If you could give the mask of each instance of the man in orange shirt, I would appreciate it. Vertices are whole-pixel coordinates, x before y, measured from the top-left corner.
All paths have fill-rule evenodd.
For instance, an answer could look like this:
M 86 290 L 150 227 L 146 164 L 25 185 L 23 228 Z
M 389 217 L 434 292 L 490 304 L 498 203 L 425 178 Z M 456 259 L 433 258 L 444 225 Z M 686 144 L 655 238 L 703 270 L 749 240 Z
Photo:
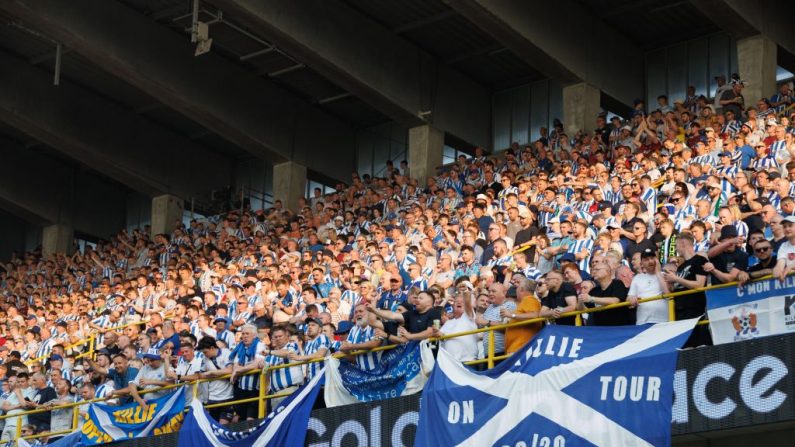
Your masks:
M 540 300 L 536 298 L 535 293 L 536 283 L 530 280 L 525 278 L 516 285 L 518 304 L 517 308 L 513 311 L 501 309 L 501 317 L 511 319 L 510 323 L 538 318 L 540 314 L 541 306 Z M 519 350 L 537 334 L 541 330 L 543 323 L 538 321 L 537 323 L 507 328 L 505 332 L 505 350 L 506 354 L 510 354 Z

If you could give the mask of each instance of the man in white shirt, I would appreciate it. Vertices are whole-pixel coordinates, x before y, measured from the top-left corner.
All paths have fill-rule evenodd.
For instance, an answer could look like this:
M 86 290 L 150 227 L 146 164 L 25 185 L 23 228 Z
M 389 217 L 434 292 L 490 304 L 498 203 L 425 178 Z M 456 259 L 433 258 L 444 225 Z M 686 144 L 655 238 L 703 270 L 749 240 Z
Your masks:
M 230 360 L 230 350 L 219 348 L 215 339 L 211 337 L 206 337 L 199 340 L 198 349 L 203 355 L 204 359 L 202 369 L 199 374 L 199 378 L 204 379 L 218 378 L 232 373 L 232 363 Z M 208 389 L 207 402 L 208 405 L 219 404 L 232 400 L 234 393 L 232 384 L 229 380 L 223 379 L 207 382 Z M 213 418 L 222 424 L 226 424 L 232 421 L 233 414 L 228 407 L 222 406 L 209 408 L 208 411 Z
M 781 222 L 784 229 L 784 234 L 787 240 L 782 243 L 777 253 L 777 263 L 773 270 L 773 275 L 781 281 L 785 280 L 786 276 L 795 270 L 795 216 L 787 216 Z
M 473 298 L 470 293 L 458 294 L 454 299 L 452 315 L 447 320 L 439 330 L 434 330 L 433 337 L 441 336 L 468 331 L 476 330 L 475 315 L 473 308 Z M 448 339 L 443 341 L 443 347 L 458 360 L 462 362 L 475 360 L 478 352 L 478 334 L 471 334 L 464 336 Z
M 139 388 L 145 390 L 163 387 L 173 383 L 167 379 L 167 374 L 170 368 L 168 365 L 169 361 L 170 349 L 164 349 L 163 352 L 155 348 L 151 348 L 143 357 L 146 364 L 140 369 L 138 374 L 134 380 L 129 383 L 130 394 L 133 398 L 142 408 L 144 412 L 148 406 L 139 392 Z M 167 391 L 157 391 L 145 394 L 147 399 L 155 399 L 164 395 Z
M 195 350 L 196 338 L 191 334 L 181 338 L 180 356 L 177 362 L 176 368 L 168 372 L 167 378 L 179 382 L 189 382 L 198 379 L 203 366 L 203 361 L 202 356 L 196 354 Z M 195 385 L 199 387 L 196 393 L 201 401 L 206 401 L 207 387 L 206 383 Z M 191 389 L 187 399 L 188 405 L 193 397 L 193 390 Z
M 642 271 L 635 275 L 632 280 L 628 294 L 627 300 L 630 304 L 630 307 L 637 307 L 636 324 L 657 323 L 669 321 L 667 299 L 663 299 L 641 303 L 638 303 L 639 299 L 649 298 L 659 296 L 668 292 L 667 284 L 663 278 L 660 270 L 656 252 L 652 250 L 648 249 L 641 253 L 641 263 Z
M 8 416 L 20 413 L 25 412 L 25 398 L 22 387 L 17 381 L 17 376 L 12 376 L 8 378 L 10 393 L 6 399 L 2 402 L 2 409 Z M 10 417 L 5 420 L 5 427 L 0 437 L 0 441 L 5 442 L 15 438 L 17 425 L 19 422 L 23 425 L 27 423 L 27 416 L 20 417 Z

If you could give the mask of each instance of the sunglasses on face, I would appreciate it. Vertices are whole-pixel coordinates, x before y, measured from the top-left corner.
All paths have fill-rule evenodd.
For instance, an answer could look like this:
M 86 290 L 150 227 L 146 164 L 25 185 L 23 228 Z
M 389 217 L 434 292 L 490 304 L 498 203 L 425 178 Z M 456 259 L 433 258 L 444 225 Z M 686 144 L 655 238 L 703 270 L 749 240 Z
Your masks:
M 768 246 L 769 247 L 759 247 L 755 248 L 755 252 L 760 253 L 764 253 L 770 250 L 772 248 Z

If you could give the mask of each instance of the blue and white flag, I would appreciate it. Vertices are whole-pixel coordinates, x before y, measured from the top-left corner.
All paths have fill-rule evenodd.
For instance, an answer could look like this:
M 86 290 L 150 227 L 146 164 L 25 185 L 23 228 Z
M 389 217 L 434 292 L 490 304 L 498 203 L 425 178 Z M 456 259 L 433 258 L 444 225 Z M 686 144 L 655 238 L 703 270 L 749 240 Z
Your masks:
M 309 382 L 297 390 L 286 399 L 258 425 L 247 430 L 239 432 L 229 430 L 211 418 L 197 398 L 192 400 L 190 411 L 180 431 L 177 447 L 249 447 L 304 446 L 310 414 L 319 392 L 320 384 L 323 374 L 319 373 Z
M 82 432 L 79 430 L 75 430 L 74 432 L 55 441 L 52 441 L 47 444 L 48 447 L 78 447 L 82 446 Z M 31 444 L 27 443 L 26 445 L 24 440 L 20 440 L 17 447 L 27 447 Z
M 119 406 L 94 403 L 89 406 L 87 418 L 83 426 L 81 443 L 85 446 L 110 442 L 118 440 L 156 435 L 178 431 L 184 418 L 185 400 L 185 388 L 183 387 L 175 391 L 153 400 L 149 400 L 145 409 L 135 402 Z
M 421 391 L 429 376 L 434 364 L 433 356 L 427 341 L 411 342 L 382 352 L 381 358 L 375 369 L 365 370 L 358 367 L 355 362 L 341 361 L 332 357 L 326 358 L 325 389 L 324 395 L 326 406 L 331 407 L 356 403 L 373 401 L 413 394 Z
M 697 319 L 655 325 L 600 327 L 547 326 L 522 349 L 493 369 L 482 372 L 472 371 L 441 348 L 437 360 L 437 365 L 423 392 L 415 447 L 456 446 L 582 446 L 669 446 L 672 415 L 673 381 L 678 349 L 686 342 Z
M 714 344 L 721 344 L 795 331 L 795 277 L 789 275 L 783 282 L 776 279 L 769 279 L 749 283 L 740 287 L 729 287 L 710 290 L 706 291 L 707 303 L 707 310 L 712 337 Z

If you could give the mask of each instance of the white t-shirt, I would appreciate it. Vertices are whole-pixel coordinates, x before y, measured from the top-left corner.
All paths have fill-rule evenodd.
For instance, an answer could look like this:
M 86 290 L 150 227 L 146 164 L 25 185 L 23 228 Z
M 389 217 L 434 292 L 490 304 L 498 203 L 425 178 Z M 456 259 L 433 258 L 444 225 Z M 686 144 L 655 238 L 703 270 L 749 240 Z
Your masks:
M 443 347 L 458 360 L 463 362 L 466 361 L 475 360 L 478 353 L 478 337 L 476 333 L 464 336 L 443 340 Z M 440 329 L 443 334 L 452 334 L 466 331 L 477 330 L 477 325 L 465 312 L 460 318 L 452 319 L 448 319 Z
M 161 360 L 161 365 L 156 368 L 152 368 L 151 366 L 147 365 L 140 369 L 137 376 L 131 383 L 135 383 L 135 385 L 146 390 L 160 388 L 160 385 L 156 385 L 148 384 L 142 387 L 140 384 L 141 379 L 164 381 L 166 380 L 165 368 Z M 142 396 L 144 400 L 152 400 L 161 397 L 170 391 L 154 391 L 156 392 L 147 393 Z
M 220 379 L 208 382 L 208 400 L 217 401 L 221 401 L 228 400 L 233 398 L 233 389 L 232 385 L 228 379 Z M 230 351 L 226 349 L 222 349 L 214 361 L 204 356 L 203 371 L 214 371 L 223 369 L 227 366 L 232 363 L 229 357 Z
M 663 290 L 659 280 L 655 275 L 645 273 L 641 273 L 634 276 L 632 280 L 628 294 L 628 297 L 648 298 L 658 296 L 663 294 Z M 668 300 L 666 299 L 652 301 L 638 304 L 636 319 L 636 324 L 655 323 L 665 322 L 669 321 L 668 316 Z
M 795 246 L 786 239 L 781 245 L 777 253 L 777 260 L 786 260 L 786 267 L 790 267 L 795 265 Z

